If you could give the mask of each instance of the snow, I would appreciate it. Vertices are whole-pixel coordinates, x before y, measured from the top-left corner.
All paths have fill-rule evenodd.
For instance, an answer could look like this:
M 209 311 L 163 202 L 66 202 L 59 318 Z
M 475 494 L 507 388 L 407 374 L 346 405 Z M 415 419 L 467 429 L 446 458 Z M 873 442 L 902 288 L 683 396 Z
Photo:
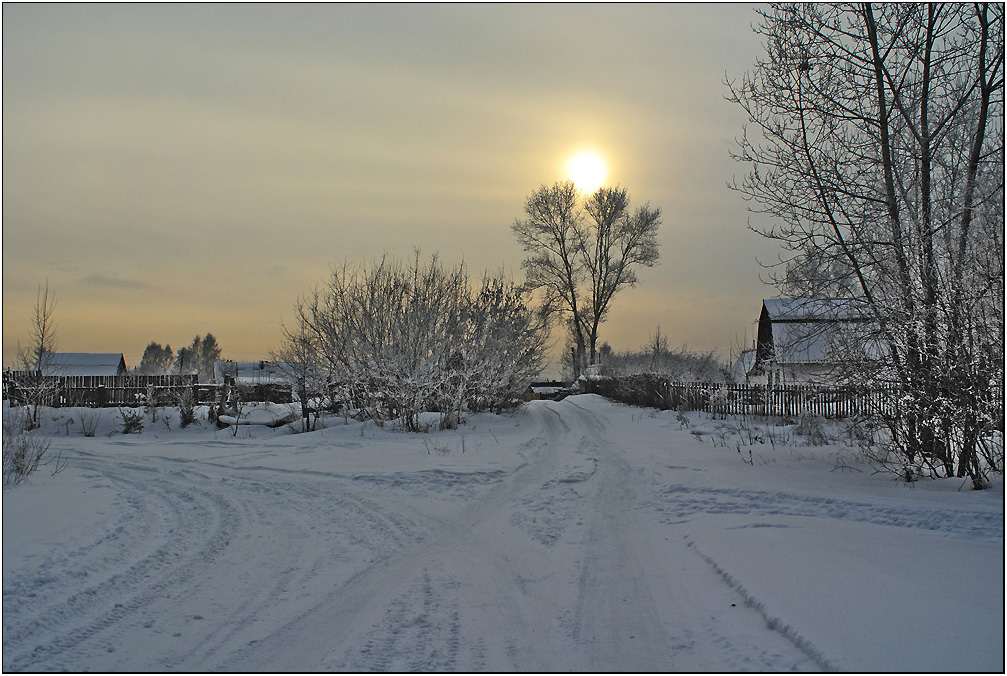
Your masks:
M 298 419 L 300 415 L 300 409 L 288 404 L 274 404 L 269 402 L 262 404 L 243 405 L 240 416 L 223 415 L 219 416 L 220 421 L 228 425 L 258 425 L 275 426 Z
M 683 425 L 676 414 L 616 405 L 592 394 L 532 402 L 511 415 L 475 415 L 457 430 L 414 434 L 329 417 L 329 428 L 304 435 L 258 425 L 219 430 L 208 422 L 178 430 L 177 412 L 133 435 L 121 435 L 116 409 L 105 410 L 94 439 L 67 423 L 74 410 L 48 410 L 43 429 L 68 465 L 57 475 L 44 467 L 25 484 L 3 491 L 3 668 L 7 671 L 749 671 L 1004 670 L 1004 499 L 1002 475 L 985 491 L 972 491 L 958 479 L 902 484 L 860 462 L 849 446 L 810 446 L 788 426 L 762 430 L 767 442 L 749 446 L 741 435 L 721 437 L 725 423 L 694 412 Z

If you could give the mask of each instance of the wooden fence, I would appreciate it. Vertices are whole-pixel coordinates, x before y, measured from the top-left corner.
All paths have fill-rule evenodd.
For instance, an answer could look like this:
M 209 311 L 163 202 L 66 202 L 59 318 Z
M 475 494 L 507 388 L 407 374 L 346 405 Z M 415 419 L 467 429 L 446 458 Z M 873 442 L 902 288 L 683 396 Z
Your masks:
M 200 384 L 196 375 L 132 375 L 110 376 L 43 376 L 37 373 L 18 371 L 3 371 L 3 398 L 14 404 L 23 404 L 38 398 L 40 404 L 56 407 L 67 406 L 98 407 L 140 406 L 145 404 L 151 393 L 161 405 L 171 405 L 184 390 L 191 389 L 196 403 L 210 403 L 217 400 L 218 386 L 211 384 Z
M 724 415 L 749 415 L 798 417 L 805 412 L 827 418 L 842 418 L 892 412 L 895 404 L 893 390 L 889 387 L 862 388 L 815 385 L 786 385 L 770 387 L 754 385 L 738 384 L 669 381 L 647 374 L 615 378 L 606 378 L 590 382 L 589 391 L 629 404 L 665 409 L 678 409 Z
M 77 406 L 92 407 L 144 406 L 152 394 L 158 405 L 164 406 L 173 405 L 184 391 L 191 390 L 195 404 L 211 404 L 229 400 L 233 395 L 231 390 L 235 387 L 234 378 L 225 376 L 225 383 L 199 383 L 197 375 L 143 375 L 101 376 L 41 376 L 38 372 L 16 371 L 3 371 L 3 398 L 16 405 L 37 401 L 43 405 L 55 407 Z M 293 400 L 291 387 L 283 383 L 264 383 L 241 386 L 241 397 L 245 401 L 270 401 L 276 403 L 289 403 Z
M 588 381 L 588 391 L 625 403 L 662 409 L 678 409 L 724 415 L 746 415 L 795 417 L 808 413 L 828 418 L 838 418 L 894 412 L 895 394 L 891 387 L 860 388 L 816 385 L 788 385 L 769 387 L 756 385 L 668 381 L 652 374 L 637 375 Z M 40 376 L 37 372 L 3 371 L 3 398 L 16 405 L 29 402 L 32 392 L 41 393 L 40 403 L 53 407 L 68 406 L 96 407 L 143 406 L 151 393 L 160 405 L 171 405 L 186 388 L 191 389 L 196 404 L 211 404 L 227 399 L 233 383 L 219 384 L 198 383 L 196 375 L 56 376 Z M 241 396 L 247 401 L 292 402 L 291 388 L 281 383 L 246 387 Z M 999 401 L 1003 402 L 1003 388 L 999 392 Z M 1000 419 L 1004 416 L 1001 402 Z

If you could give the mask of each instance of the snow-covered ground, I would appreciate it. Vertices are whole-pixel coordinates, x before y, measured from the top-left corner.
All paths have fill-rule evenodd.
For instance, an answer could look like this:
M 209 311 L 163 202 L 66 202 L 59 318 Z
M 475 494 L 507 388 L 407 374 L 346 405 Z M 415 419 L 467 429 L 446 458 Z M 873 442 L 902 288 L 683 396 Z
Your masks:
M 118 433 L 114 409 L 104 412 L 96 438 L 83 438 L 72 410 L 46 411 L 44 430 L 68 466 L 55 476 L 44 467 L 24 485 L 3 491 L 3 670 L 182 671 L 433 671 L 1004 670 L 1004 497 L 1002 476 L 986 491 L 971 491 L 959 481 L 920 481 L 911 487 L 870 471 L 847 446 L 809 446 L 790 428 L 776 428 L 753 446 L 704 414 L 688 414 L 688 426 L 675 415 L 616 405 L 591 394 L 556 402 L 533 402 L 511 416 L 477 415 L 456 431 L 409 434 L 351 422 L 306 435 L 256 426 L 220 431 L 206 423 L 184 430 L 151 422 L 139 436 Z

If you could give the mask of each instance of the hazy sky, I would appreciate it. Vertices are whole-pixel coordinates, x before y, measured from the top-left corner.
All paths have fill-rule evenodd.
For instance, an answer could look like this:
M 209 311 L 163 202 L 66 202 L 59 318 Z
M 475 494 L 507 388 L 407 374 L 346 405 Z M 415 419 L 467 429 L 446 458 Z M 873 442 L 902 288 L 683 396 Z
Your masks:
M 746 118 L 725 99 L 723 80 L 749 69 L 763 48 L 749 26 L 757 19 L 750 5 L 721 4 L 3 4 L 3 361 L 10 366 L 17 341 L 25 342 L 36 289 L 46 278 L 59 299 L 56 314 L 62 351 L 123 352 L 131 368 L 152 339 L 178 348 L 209 330 L 232 359 L 267 359 L 296 298 L 326 277 L 331 264 L 410 256 L 414 245 L 452 265 L 464 259 L 475 276 L 502 267 L 520 281 L 522 253 L 509 230 L 528 195 L 540 185 L 564 179 L 568 156 L 592 148 L 608 162 L 609 182 L 626 185 L 635 204 L 649 203 L 663 209 L 660 265 L 641 271 L 641 284 L 618 295 L 600 338 L 619 350 L 639 347 L 658 324 L 673 344 L 729 352 L 735 340 L 751 340 L 762 297 L 774 295 L 762 282 L 756 256 L 771 261 L 776 249 L 748 230 L 745 203 L 724 185 L 746 169 L 728 157 Z

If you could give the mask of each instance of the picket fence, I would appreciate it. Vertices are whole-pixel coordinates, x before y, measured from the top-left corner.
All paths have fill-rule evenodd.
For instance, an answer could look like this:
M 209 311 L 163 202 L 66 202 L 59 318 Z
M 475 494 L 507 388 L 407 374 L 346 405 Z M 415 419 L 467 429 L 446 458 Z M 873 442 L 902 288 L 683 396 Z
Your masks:
M 836 418 L 893 413 L 896 404 L 894 389 L 888 386 L 865 388 L 817 385 L 784 385 L 771 387 L 743 384 L 668 381 L 652 375 L 639 375 L 588 381 L 587 390 L 624 403 L 655 408 L 705 412 L 720 415 L 748 415 L 796 417 L 806 413 L 828 418 Z M 217 403 L 226 393 L 227 385 L 198 383 L 197 375 L 52 376 L 20 371 L 3 371 L 3 398 L 15 405 L 27 403 L 33 390 L 43 395 L 40 403 L 50 406 L 112 407 L 144 405 L 152 392 L 161 405 L 171 405 L 185 389 L 191 390 L 196 404 Z M 291 402 L 290 387 L 259 386 L 245 394 L 253 401 Z
M 643 375 L 615 378 L 604 378 L 590 383 L 589 390 L 620 402 L 668 410 L 700 411 L 721 415 L 748 415 L 797 417 L 806 413 L 827 418 L 841 418 L 894 412 L 895 402 L 894 389 L 888 386 L 860 388 L 838 386 L 789 384 L 770 387 L 756 385 L 701 382 L 682 382 L 668 381 L 654 376 Z
M 23 404 L 32 399 L 31 393 L 38 392 L 40 404 L 56 407 L 73 406 L 92 407 L 139 406 L 145 404 L 151 392 L 157 401 L 165 405 L 172 404 L 185 389 L 191 390 L 196 403 L 210 403 L 216 400 L 219 388 L 212 384 L 200 384 L 196 375 L 131 375 L 109 376 L 41 376 L 37 373 L 21 371 L 3 371 L 3 398 L 14 404 Z

